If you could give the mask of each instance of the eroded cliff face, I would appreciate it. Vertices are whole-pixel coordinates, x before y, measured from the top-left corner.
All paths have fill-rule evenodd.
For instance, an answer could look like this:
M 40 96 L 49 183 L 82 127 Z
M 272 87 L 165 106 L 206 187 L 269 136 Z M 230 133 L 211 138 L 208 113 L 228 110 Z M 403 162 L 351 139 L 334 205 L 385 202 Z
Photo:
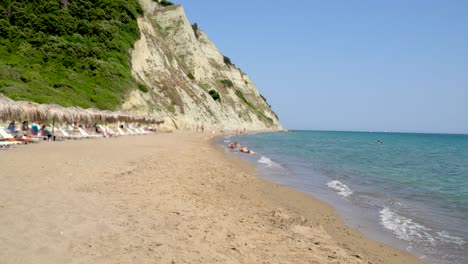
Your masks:
M 246 74 L 236 67 L 226 62 L 224 57 L 217 49 L 202 30 L 194 28 L 187 19 L 183 7 L 179 5 L 175 5 L 164 8 L 152 0 L 139 0 L 144 10 L 144 17 L 137 19 L 142 37 L 136 42 L 131 54 L 133 75 L 139 82 L 147 86 L 149 91 L 145 92 L 138 90 L 132 91 L 122 106 L 123 110 L 139 114 L 147 114 L 159 116 L 165 119 L 165 126 L 170 128 L 193 129 L 198 125 L 203 125 L 207 128 L 213 129 L 228 128 L 232 129 L 245 128 L 251 130 L 282 129 L 277 117 L 265 100 L 258 92 L 255 86 Z M 219 93 L 221 99 L 215 100 L 209 91 Z

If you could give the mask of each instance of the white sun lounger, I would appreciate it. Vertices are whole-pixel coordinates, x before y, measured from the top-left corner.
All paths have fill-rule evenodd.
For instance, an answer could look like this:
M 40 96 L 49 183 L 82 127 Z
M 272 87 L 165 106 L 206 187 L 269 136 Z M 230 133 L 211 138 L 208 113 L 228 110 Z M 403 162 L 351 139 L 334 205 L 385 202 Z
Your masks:
M 0 137 L 7 140 L 6 142 L 10 142 L 16 145 L 17 145 L 25 144 L 23 143 L 27 141 L 25 140 L 21 141 L 19 140 L 15 141 L 13 136 L 4 129 L 6 128 L 0 127 Z M 28 142 L 32 143 L 34 141 L 30 140 L 30 142 L 28 139 Z M 1 141 L 4 142 L 6 141 Z
M 123 131 L 119 126 L 117 129 L 117 132 L 121 135 L 129 135 Z
M 5 141 L 0 141 L 0 149 L 3 150 L 8 150 L 12 149 L 15 145 L 18 145 L 17 142 Z
M 66 139 L 74 139 L 78 140 L 86 138 L 87 137 L 84 137 L 80 135 L 71 135 L 62 128 L 58 128 L 58 129 L 63 135 Z
M 82 135 L 89 138 L 101 138 L 104 136 L 102 135 L 92 134 L 88 134 L 85 130 L 79 127 L 78 126 L 78 130 L 80 133 Z
M 110 128 L 106 126 L 103 126 L 104 130 L 106 134 L 107 135 L 111 137 L 114 137 L 119 136 L 121 135 Z

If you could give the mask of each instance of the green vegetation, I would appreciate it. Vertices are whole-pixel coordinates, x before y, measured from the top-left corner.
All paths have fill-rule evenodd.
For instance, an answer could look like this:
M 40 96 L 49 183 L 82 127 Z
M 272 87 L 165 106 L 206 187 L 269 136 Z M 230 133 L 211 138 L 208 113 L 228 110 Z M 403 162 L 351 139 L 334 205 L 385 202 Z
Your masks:
M 138 83 L 138 89 L 143 92 L 146 93 L 149 91 L 148 87 L 145 85 L 141 83 Z
M 225 56 L 223 56 L 224 63 L 229 66 L 235 66 L 231 61 L 231 59 L 229 57 Z
M 210 90 L 209 93 L 213 99 L 214 100 L 216 101 L 221 100 L 220 94 L 215 90 Z
M 220 80 L 220 81 L 224 86 L 225 88 L 229 88 L 233 87 L 233 83 L 232 81 L 228 79 L 223 79 L 225 80 Z
M 30 100 L 42 103 L 55 103 L 66 106 L 78 105 L 84 107 L 94 107 L 113 110 L 120 104 L 123 97 L 132 88 L 148 90 L 137 84 L 131 74 L 128 51 L 139 36 L 139 31 L 136 19 L 143 12 L 137 0 L 47 0 L 21 1 L 5 0 L 0 2 L 0 92 L 16 100 Z
M 189 79 L 194 80 L 195 80 L 195 77 L 194 76 L 190 71 L 187 75 Z
M 195 23 L 191 25 L 195 35 L 197 39 L 199 38 L 198 25 L 199 24 Z
M 260 120 L 263 120 L 267 122 L 267 124 L 273 125 L 273 119 L 269 117 L 265 116 L 265 114 L 256 109 L 252 103 L 247 100 L 241 90 L 236 90 L 235 94 L 255 113 Z
M 247 106 L 253 110 L 257 110 L 256 109 L 245 97 L 242 92 L 243 91 L 237 90 L 236 89 L 235 93 Z
M 165 7 L 168 6 L 175 5 L 171 2 L 166 0 L 161 0 L 160 3 L 161 5 Z

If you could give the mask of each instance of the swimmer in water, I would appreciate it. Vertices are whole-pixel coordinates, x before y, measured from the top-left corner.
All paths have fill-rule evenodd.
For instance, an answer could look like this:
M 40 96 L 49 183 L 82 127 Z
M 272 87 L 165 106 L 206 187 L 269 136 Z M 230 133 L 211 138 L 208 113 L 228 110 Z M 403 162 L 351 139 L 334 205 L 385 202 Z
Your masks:
M 243 153 L 250 154 L 255 154 L 255 152 L 251 150 L 250 150 L 245 146 L 242 147 L 238 150 Z
M 237 142 L 230 143 L 228 146 L 228 148 L 232 149 L 236 149 L 238 146 L 238 142 L 236 141 Z

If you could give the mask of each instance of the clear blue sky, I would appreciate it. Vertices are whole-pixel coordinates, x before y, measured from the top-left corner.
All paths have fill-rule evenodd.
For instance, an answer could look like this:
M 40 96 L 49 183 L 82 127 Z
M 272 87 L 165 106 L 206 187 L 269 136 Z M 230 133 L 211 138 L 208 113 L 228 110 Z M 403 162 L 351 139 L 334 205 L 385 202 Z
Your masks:
M 298 0 L 292 1 L 253 0 L 249 1 L 194 0 L 175 1 L 183 5 L 191 23 L 196 22 L 224 54 L 252 78 L 258 89 L 267 99 L 279 116 L 284 127 L 294 129 L 341 130 L 468 133 L 468 1 L 433 1 L 425 0 L 375 1 L 371 0 L 329 1 Z

